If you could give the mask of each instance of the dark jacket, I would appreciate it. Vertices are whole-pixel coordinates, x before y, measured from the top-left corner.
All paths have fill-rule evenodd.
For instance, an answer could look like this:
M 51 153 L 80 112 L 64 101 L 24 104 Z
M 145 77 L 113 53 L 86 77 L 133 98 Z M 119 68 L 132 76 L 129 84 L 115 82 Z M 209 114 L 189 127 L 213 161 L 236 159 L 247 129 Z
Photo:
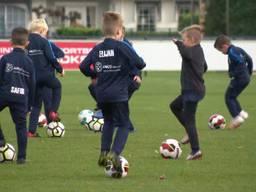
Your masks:
M 62 67 L 58 62 L 56 57 L 54 56 L 52 48 L 51 49 L 50 43 L 47 39 L 42 37 L 38 34 L 34 33 L 29 34 L 29 39 L 28 54 L 29 56 L 32 60 L 34 64 L 36 76 L 36 79 L 40 79 L 38 78 L 46 76 L 50 75 L 54 75 L 55 70 L 61 74 L 63 70 Z
M 139 69 L 143 69 L 146 65 L 142 59 L 138 56 L 134 50 L 133 50 L 123 42 L 115 40 L 110 38 L 106 38 L 103 42 L 97 45 L 88 55 L 80 65 L 80 69 L 83 74 L 87 76 L 93 77 L 97 77 L 96 92 L 97 101 L 100 103 L 103 102 L 113 102 L 128 101 L 128 90 L 129 76 L 131 69 L 135 66 Z
M 207 70 L 207 64 L 204 55 L 203 50 L 200 44 L 196 45 L 192 47 L 188 47 L 184 46 L 183 42 L 177 40 L 176 44 L 179 50 L 180 54 L 182 58 L 182 66 L 180 79 L 181 83 L 182 94 L 186 96 L 191 97 L 195 96 L 197 99 L 194 100 L 200 99 L 204 96 L 205 92 L 205 87 L 204 82 L 203 75 Z
M 232 79 L 232 77 L 236 79 L 244 78 L 249 79 L 249 76 L 252 74 L 253 70 L 253 62 L 251 57 L 242 49 L 233 45 L 231 45 L 228 49 L 228 53 L 227 51 L 228 57 L 229 70 L 229 75 Z
M 31 59 L 27 55 L 23 49 L 18 48 L 14 48 L 12 52 L 3 56 L 0 61 L 0 98 L 5 100 L 14 102 L 25 103 L 31 105 L 33 100 L 35 88 L 35 74 L 33 64 Z

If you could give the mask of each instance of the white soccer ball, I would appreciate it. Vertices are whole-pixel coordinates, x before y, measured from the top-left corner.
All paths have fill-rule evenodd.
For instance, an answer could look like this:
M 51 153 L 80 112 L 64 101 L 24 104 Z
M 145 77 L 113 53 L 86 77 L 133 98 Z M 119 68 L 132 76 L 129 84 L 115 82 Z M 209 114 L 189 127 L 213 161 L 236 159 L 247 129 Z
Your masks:
M 100 118 L 93 116 L 91 122 L 90 121 L 88 126 L 89 130 L 96 132 L 101 132 L 103 131 L 104 119 L 102 118 Z
M 122 176 L 121 176 L 122 178 L 127 176 L 128 175 L 129 165 L 128 161 L 122 156 L 120 156 L 120 159 L 122 167 Z M 104 170 L 107 176 L 112 177 L 113 177 L 113 174 L 117 172 L 116 171 L 113 166 L 112 162 L 109 160 L 106 167 L 105 166 Z
M 89 123 L 92 121 L 94 113 L 92 110 L 86 109 L 84 110 L 83 110 L 79 113 L 78 118 L 79 121 L 81 125 L 82 125 L 89 129 Z
M 65 128 L 63 124 L 60 122 L 52 122 L 48 124 L 46 131 L 48 136 L 51 137 L 64 137 L 65 132 Z
M 208 123 L 208 125 L 210 129 L 224 129 L 226 125 L 226 121 L 224 117 L 222 115 L 218 114 L 214 114 L 209 118 Z
M 0 161 L 1 163 L 7 161 L 13 161 L 15 159 L 16 153 L 14 148 L 11 144 L 7 143 L 6 144 L 6 145 L 2 147 L 0 147 Z
M 40 113 L 38 120 L 38 126 L 41 127 L 46 127 L 47 125 L 47 119 L 44 113 Z
M 182 152 L 182 150 L 180 146 L 178 141 L 174 139 L 168 139 L 164 141 L 163 141 L 160 147 L 160 153 L 163 158 L 168 159 L 177 159 L 181 156 Z

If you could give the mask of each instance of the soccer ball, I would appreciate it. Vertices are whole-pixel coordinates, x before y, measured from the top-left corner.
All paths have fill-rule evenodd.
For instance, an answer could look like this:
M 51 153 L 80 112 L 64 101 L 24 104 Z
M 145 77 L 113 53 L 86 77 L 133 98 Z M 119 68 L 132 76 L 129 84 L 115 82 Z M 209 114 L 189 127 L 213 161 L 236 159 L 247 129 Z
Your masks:
M 92 120 L 89 124 L 88 126 L 89 130 L 96 132 L 102 132 L 103 130 L 104 120 L 103 118 L 99 118 L 94 116 L 93 115 Z
M 48 124 L 46 131 L 48 136 L 51 137 L 63 137 L 65 133 L 65 129 L 64 125 L 60 122 L 52 122 Z
M 47 119 L 44 113 L 40 113 L 38 120 L 38 126 L 41 127 L 46 127 L 47 125 Z
M 7 143 L 6 144 L 6 145 L 2 147 L 0 147 L 0 163 L 7 161 L 13 161 L 15 159 L 16 153 L 14 148 L 11 144 Z
M 128 175 L 129 165 L 128 161 L 122 156 L 120 156 L 120 159 L 122 167 L 122 176 L 121 176 L 122 178 L 127 176 Z M 112 162 L 109 159 L 107 163 L 107 164 L 104 169 L 105 172 L 107 176 L 112 177 L 113 177 L 113 174 L 117 172 L 116 171 L 113 166 Z
M 208 125 L 210 129 L 224 129 L 226 125 L 226 121 L 224 117 L 223 116 L 218 114 L 215 114 L 211 116 L 208 121 Z
M 173 139 L 168 139 L 164 141 L 163 141 L 160 147 L 160 153 L 163 158 L 168 159 L 177 159 L 181 156 L 182 152 L 181 148 L 177 140 Z
M 94 112 L 88 109 L 84 109 L 86 110 L 83 110 L 79 113 L 78 118 L 79 121 L 81 125 L 83 125 L 87 128 L 89 129 L 89 123 L 92 121 L 94 113 L 92 113 Z

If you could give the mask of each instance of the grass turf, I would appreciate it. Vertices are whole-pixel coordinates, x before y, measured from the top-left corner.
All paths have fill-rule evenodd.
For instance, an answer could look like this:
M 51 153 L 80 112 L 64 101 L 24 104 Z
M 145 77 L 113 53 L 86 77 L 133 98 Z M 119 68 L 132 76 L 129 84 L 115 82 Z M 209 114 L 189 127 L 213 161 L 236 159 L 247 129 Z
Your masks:
M 27 152 L 28 160 L 26 165 L 20 167 L 14 163 L 0 164 L 0 191 L 15 192 L 35 192 L 77 192 L 84 191 L 88 192 L 103 191 L 146 191 L 159 192 L 170 191 L 181 192 L 185 191 L 208 192 L 222 191 L 233 192 L 247 192 L 256 191 L 256 165 L 255 139 L 256 131 L 255 126 L 256 122 L 255 117 L 255 80 L 250 85 L 240 97 L 241 104 L 250 113 L 250 118 L 236 131 L 222 130 L 214 131 L 207 128 L 207 119 L 214 113 L 219 113 L 225 116 L 228 122 L 231 118 L 225 106 L 224 99 L 224 92 L 229 81 L 226 73 L 209 73 L 205 76 L 207 91 L 206 97 L 199 105 L 197 115 L 197 124 L 201 146 L 204 155 L 202 161 L 186 161 L 185 158 L 190 151 L 188 146 L 182 146 L 183 154 L 179 160 L 163 160 L 158 153 L 160 144 L 164 139 L 171 138 L 181 139 L 185 131 L 170 112 L 168 105 L 179 93 L 179 72 L 148 72 L 148 76 L 143 78 L 143 84 L 141 88 L 133 97 L 130 103 L 131 118 L 137 128 L 136 132 L 130 135 L 123 154 L 129 161 L 130 167 L 128 177 L 121 179 L 113 179 L 105 176 L 103 169 L 98 167 L 97 163 L 100 147 L 100 135 L 89 131 L 79 125 L 77 118 L 78 112 L 85 108 L 93 109 L 96 105 L 89 94 L 87 87 L 89 80 L 85 78 L 78 72 L 68 72 L 62 80 L 63 90 L 63 97 L 60 112 L 66 131 L 65 137 L 60 139 L 47 138 L 44 128 L 38 129 L 43 138 L 29 139 Z M 7 109 L 0 113 L 2 126 L 7 140 L 17 148 L 15 130 Z M 162 181 L 159 176 L 166 176 Z

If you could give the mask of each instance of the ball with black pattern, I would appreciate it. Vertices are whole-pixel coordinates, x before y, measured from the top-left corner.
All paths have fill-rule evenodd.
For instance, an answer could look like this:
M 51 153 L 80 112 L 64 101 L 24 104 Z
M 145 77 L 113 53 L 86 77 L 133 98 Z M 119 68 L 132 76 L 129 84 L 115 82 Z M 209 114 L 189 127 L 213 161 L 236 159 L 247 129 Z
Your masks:
M 2 147 L 0 147 L 0 163 L 11 161 L 13 161 L 15 158 L 16 154 L 15 149 L 11 144 L 7 143 L 6 144 L 6 145 Z
M 65 133 L 65 129 L 64 125 L 60 122 L 52 122 L 48 124 L 46 131 L 48 136 L 51 137 L 64 137 Z

